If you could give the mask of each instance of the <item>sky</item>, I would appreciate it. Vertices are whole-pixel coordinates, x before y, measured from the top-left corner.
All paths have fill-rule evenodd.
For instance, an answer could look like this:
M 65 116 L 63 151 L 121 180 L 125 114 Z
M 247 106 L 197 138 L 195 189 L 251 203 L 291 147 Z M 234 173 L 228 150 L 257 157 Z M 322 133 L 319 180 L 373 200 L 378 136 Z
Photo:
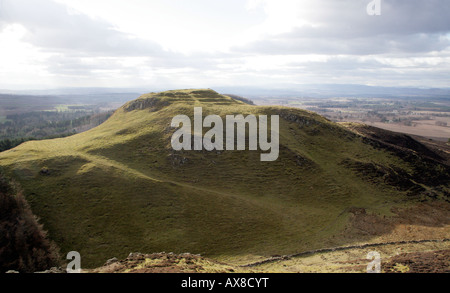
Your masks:
M 430 87 L 450 87 L 450 0 L 380 0 L 379 15 L 368 15 L 377 7 L 369 0 L 120 0 L 0 0 L 0 89 L 42 89 L 68 87 L 177 88 L 208 88 L 234 86 L 245 86 L 271 88 L 294 88 L 303 84 L 356 84 L 381 86 Z

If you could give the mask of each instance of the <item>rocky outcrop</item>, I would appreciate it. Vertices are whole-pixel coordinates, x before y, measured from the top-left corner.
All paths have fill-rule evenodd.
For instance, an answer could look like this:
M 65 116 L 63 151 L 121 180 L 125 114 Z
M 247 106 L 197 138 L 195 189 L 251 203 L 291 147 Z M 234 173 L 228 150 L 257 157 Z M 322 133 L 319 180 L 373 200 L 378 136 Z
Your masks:
M 164 107 L 169 105 L 168 101 L 163 101 L 157 97 L 150 97 L 148 98 L 140 98 L 132 101 L 128 103 L 124 106 L 124 110 L 128 112 L 135 110 L 140 110 L 149 109 L 152 111 L 157 111 Z

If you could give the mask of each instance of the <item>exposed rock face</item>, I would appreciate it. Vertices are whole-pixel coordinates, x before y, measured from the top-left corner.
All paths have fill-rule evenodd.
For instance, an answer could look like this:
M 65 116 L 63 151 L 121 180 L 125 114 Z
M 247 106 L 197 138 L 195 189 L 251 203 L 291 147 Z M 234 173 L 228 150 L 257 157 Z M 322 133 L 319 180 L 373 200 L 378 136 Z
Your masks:
M 125 111 L 128 111 L 150 109 L 156 111 L 168 105 L 169 105 L 169 103 L 165 101 L 163 101 L 157 97 L 152 97 L 148 98 L 143 98 L 135 100 L 131 102 L 130 102 L 124 106 Z
M 114 257 L 112 258 L 107 260 L 104 266 L 106 266 L 110 265 L 119 261 L 116 257 Z
M 43 271 L 39 272 L 35 272 L 38 273 L 44 273 L 57 274 L 66 273 L 66 270 L 60 267 L 53 267 L 48 270 Z

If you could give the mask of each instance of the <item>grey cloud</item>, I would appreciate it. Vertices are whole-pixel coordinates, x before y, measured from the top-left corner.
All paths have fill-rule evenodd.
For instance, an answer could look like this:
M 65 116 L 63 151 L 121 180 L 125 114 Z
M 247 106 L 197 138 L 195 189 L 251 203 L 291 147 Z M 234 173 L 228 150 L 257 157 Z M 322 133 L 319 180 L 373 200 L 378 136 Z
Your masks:
M 339 82 L 364 83 L 373 79 L 392 83 L 398 80 L 440 82 L 448 79 L 449 64 L 440 64 L 434 67 L 426 64 L 417 64 L 400 72 L 396 66 L 371 59 L 361 61 L 355 56 L 376 55 L 380 57 L 416 57 L 427 56 L 429 52 L 439 52 L 438 56 L 445 55 L 443 51 L 450 49 L 450 0 L 382 0 L 382 15 L 371 17 L 366 14 L 366 6 L 371 0 L 316 0 L 315 9 L 308 12 L 307 20 L 320 23 L 320 27 L 301 27 L 287 33 L 264 37 L 245 46 L 232 48 L 230 53 L 193 54 L 187 55 L 164 51 L 157 43 L 147 40 L 137 39 L 130 35 L 119 31 L 108 22 L 91 18 L 86 15 L 69 13 L 65 6 L 48 0 L 0 0 L 0 31 L 8 24 L 19 23 L 28 30 L 24 40 L 47 52 L 53 52 L 45 62 L 47 72 L 68 80 L 73 77 L 85 80 L 102 78 L 107 81 L 109 74 L 145 83 L 147 74 L 140 75 L 139 70 L 155 73 L 151 81 L 163 84 L 182 84 L 187 87 L 193 82 L 215 81 L 219 84 L 225 82 L 241 84 L 267 84 L 279 82 L 306 82 L 328 82 L 333 79 Z M 299 55 L 304 54 L 347 55 L 328 58 L 326 62 L 295 62 L 266 69 L 254 69 L 245 66 L 247 56 L 282 55 L 286 54 Z M 127 66 L 124 57 L 146 57 L 139 66 Z M 96 57 L 88 63 L 83 57 Z M 189 69 L 189 74 L 183 71 L 178 69 Z
M 330 54 L 335 55 L 339 54 L 360 55 L 382 54 L 389 53 L 424 53 L 434 51 L 442 51 L 450 46 L 450 39 L 442 38 L 441 35 L 434 34 L 430 35 L 424 34 L 416 34 L 412 35 L 384 35 L 350 38 L 345 39 L 332 37 L 326 38 L 303 37 L 294 35 L 280 35 L 275 37 L 254 42 L 246 46 L 233 48 L 238 52 L 256 52 L 264 54 Z
M 381 16 L 369 16 L 366 12 L 366 7 L 370 0 L 344 0 L 340 1 L 328 0 L 316 0 L 316 8 L 308 13 L 307 20 L 321 25 L 316 27 L 308 26 L 299 27 L 288 33 L 269 36 L 245 46 L 232 48 L 237 52 L 258 52 L 264 54 L 351 54 L 355 55 L 441 51 L 450 47 L 450 39 L 446 36 L 450 31 L 450 2 L 446 0 L 433 0 L 429 1 L 413 0 L 381 0 Z
M 339 1 L 327 0 L 316 0 L 318 9 L 313 11 L 311 17 L 311 21 L 323 22 L 325 26 L 312 30 L 304 29 L 303 32 L 300 28 L 296 33 L 309 35 L 313 34 L 318 37 L 358 37 L 370 35 L 400 34 L 437 33 L 444 33 L 450 31 L 450 18 L 447 17 L 450 13 L 450 3 L 446 0 L 381 0 L 381 16 L 368 16 L 366 13 L 366 5 L 372 0 L 343 0 Z
M 46 0 L 5 0 L 1 2 L 0 29 L 10 23 L 17 23 L 23 25 L 28 31 L 24 40 L 47 51 L 65 51 L 74 53 L 90 55 L 117 56 L 134 56 L 163 55 L 168 54 L 156 43 L 152 41 L 137 39 L 132 36 L 119 31 L 110 24 L 104 21 L 96 19 L 95 20 L 83 14 L 70 13 L 64 5 Z
M 116 58 L 95 58 L 95 62 L 86 62 L 81 58 L 69 56 L 57 55 L 49 57 L 46 61 L 46 67 L 48 72 L 52 74 L 65 75 L 70 75 L 89 76 L 94 75 L 93 71 L 115 71 L 119 70 L 121 71 L 126 68 L 118 62 Z

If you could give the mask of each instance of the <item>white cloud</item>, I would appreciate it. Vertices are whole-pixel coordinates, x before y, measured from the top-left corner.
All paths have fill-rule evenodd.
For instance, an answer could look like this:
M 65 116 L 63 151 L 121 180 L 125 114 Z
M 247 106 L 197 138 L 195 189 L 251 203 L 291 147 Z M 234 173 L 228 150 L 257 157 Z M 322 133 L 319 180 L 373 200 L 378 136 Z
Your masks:
M 233 85 L 267 86 L 286 84 L 333 82 L 346 83 L 440 86 L 448 84 L 450 47 L 450 3 L 446 0 L 382 0 L 382 16 L 371 17 L 366 14 L 366 6 L 370 0 L 250 0 L 246 1 L 236 0 L 225 1 L 215 0 L 128 0 L 0 0 L 0 87 L 27 86 L 150 86 L 154 84 L 181 87 Z
M 32 45 L 22 41 L 23 36 L 26 34 L 26 30 L 21 24 L 6 24 L 3 28 L 0 38 L 0 87 L 2 82 L 3 81 L 7 81 L 11 88 L 18 88 L 22 87 L 26 84 L 28 85 L 33 84 L 34 87 L 39 87 L 40 83 L 43 83 L 48 75 L 42 63 L 46 59 L 46 54 L 42 54 L 37 48 Z

